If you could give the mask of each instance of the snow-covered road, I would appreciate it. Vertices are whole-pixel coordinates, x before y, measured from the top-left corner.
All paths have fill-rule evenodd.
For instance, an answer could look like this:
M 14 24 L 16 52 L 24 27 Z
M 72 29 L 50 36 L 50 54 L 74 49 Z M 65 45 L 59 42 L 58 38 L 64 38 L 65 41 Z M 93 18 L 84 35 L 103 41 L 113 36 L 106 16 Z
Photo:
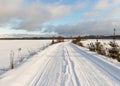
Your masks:
M 32 58 L 27 61 L 27 62 L 23 64 L 19 67 L 13 70 L 12 70 L 1 76 L 0 77 L 0 86 L 120 86 L 120 68 L 116 67 L 116 66 L 111 64 L 108 62 L 101 59 L 100 58 L 89 53 L 83 49 L 71 43 L 67 42 L 64 43 L 54 44 L 43 51 L 39 53 Z

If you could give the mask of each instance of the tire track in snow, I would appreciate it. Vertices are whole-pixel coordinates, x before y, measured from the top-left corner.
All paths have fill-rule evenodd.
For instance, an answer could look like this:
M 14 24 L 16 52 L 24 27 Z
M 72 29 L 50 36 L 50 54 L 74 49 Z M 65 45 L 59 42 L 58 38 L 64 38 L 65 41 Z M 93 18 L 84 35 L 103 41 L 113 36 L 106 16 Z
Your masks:
M 68 62 L 66 57 L 65 56 L 65 50 L 63 45 L 62 48 L 63 49 L 62 52 L 63 50 L 62 55 L 62 61 L 63 59 L 62 64 L 62 72 L 61 81 L 60 85 L 62 86 L 66 86 L 66 83 L 69 77 L 68 74 Z
M 54 51 L 51 51 L 47 53 L 46 52 L 42 55 L 44 56 L 40 56 L 46 59 L 43 64 L 42 68 L 40 65 L 39 71 L 35 74 L 37 75 L 33 75 L 35 76 L 32 78 L 30 83 L 29 86 L 38 86 L 36 85 L 40 86 L 38 84 L 41 79 L 41 77 L 47 72 L 47 68 L 49 64 L 50 65 L 51 58 L 49 57 L 53 57 L 48 55 L 52 55 L 50 54 Z M 54 55 L 54 54 L 53 53 L 53 55 Z M 48 58 L 46 58 L 46 57 L 47 57 Z
M 32 82 L 28 85 L 31 86 L 37 86 L 37 84 L 39 81 L 43 73 L 40 73 L 43 72 L 45 72 L 45 70 L 48 65 L 50 61 L 50 59 L 48 59 L 48 61 L 46 63 L 45 65 L 44 63 L 45 67 L 44 65 L 42 69 L 40 66 L 40 70 L 43 70 L 41 72 L 39 71 L 38 72 L 31 81 Z
M 106 83 L 102 82 L 102 79 L 105 79 L 100 77 L 101 76 L 98 76 L 96 75 L 100 73 L 95 69 L 96 68 L 92 65 L 90 65 L 92 64 L 88 62 L 90 61 L 88 61 L 82 56 L 81 56 L 80 52 L 79 54 L 77 53 L 73 50 L 69 48 L 69 52 L 73 52 L 69 54 L 71 55 L 69 56 L 74 57 L 74 61 L 76 62 L 77 68 L 79 68 L 79 72 L 80 71 L 78 75 L 79 75 L 79 78 L 82 78 L 81 82 L 82 82 L 82 86 L 87 85 L 88 86 L 98 86 L 98 82 L 99 84 L 99 86 L 104 86 L 105 84 Z M 85 82 L 84 85 L 83 84 L 83 82 Z M 85 81 L 82 81 L 83 79 Z
M 71 71 L 71 77 L 73 73 L 74 79 L 72 80 L 74 85 L 74 86 L 80 86 L 80 82 L 78 77 L 76 73 L 76 72 L 74 67 L 74 62 L 71 60 L 67 47 L 65 47 L 66 56 L 68 57 L 68 63 L 69 63 L 69 67 L 71 67 L 70 70 Z M 75 79 L 75 80 L 74 80 Z
M 107 63 L 96 57 L 82 50 L 75 45 L 74 44 L 70 44 L 71 46 L 75 51 L 76 52 L 80 53 L 80 54 L 88 60 L 90 61 L 97 66 L 99 70 L 100 70 L 106 74 L 109 75 L 107 76 L 113 79 L 111 80 L 115 79 L 113 80 L 117 81 L 118 84 L 120 84 L 120 79 L 119 74 L 120 76 L 120 70 Z
M 42 68 L 44 69 L 40 69 L 43 71 L 39 71 L 41 72 L 37 75 L 39 77 L 35 79 L 37 81 L 33 82 L 34 83 L 30 86 L 49 86 L 49 85 L 53 86 L 57 86 L 56 83 L 59 78 L 60 80 L 60 71 L 62 71 L 67 72 L 65 71 L 66 69 L 65 67 L 64 69 L 62 65 L 62 70 L 60 70 L 60 66 L 61 66 L 63 61 L 60 61 L 61 57 L 62 59 L 63 57 L 61 53 L 63 52 L 64 53 L 62 46 L 61 45 L 59 46 L 58 47 L 56 52 L 53 51 L 52 53 L 54 53 L 53 56 L 48 57 L 52 59 L 48 60 L 49 62 L 50 63 L 46 64 L 47 65 Z M 64 65 L 66 66 L 66 61 Z M 64 79 L 64 78 L 65 77 L 61 78 Z

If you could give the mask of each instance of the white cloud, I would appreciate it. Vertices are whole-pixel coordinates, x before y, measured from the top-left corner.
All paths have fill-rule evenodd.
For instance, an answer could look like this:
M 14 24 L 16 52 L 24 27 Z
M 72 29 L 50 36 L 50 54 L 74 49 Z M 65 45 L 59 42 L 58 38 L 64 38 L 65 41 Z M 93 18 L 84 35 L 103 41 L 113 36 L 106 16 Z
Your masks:
M 25 29 L 25 28 L 29 29 L 37 27 L 41 24 L 46 21 L 50 21 L 48 20 L 53 19 L 66 15 L 70 15 L 68 14 L 72 13 L 77 10 L 80 9 L 80 6 L 84 6 L 80 3 L 80 4 L 71 5 L 55 4 L 43 4 L 40 2 L 35 1 L 35 2 L 30 3 L 24 6 L 25 2 L 25 0 L 0 0 L 0 23 L 3 24 L 10 20 L 10 19 L 15 17 L 19 19 L 23 19 L 24 21 L 20 28 L 21 29 Z
M 96 19 L 94 20 L 101 19 L 106 19 L 104 18 L 108 19 L 115 18 L 115 17 L 119 17 L 120 19 L 120 10 L 119 12 L 120 8 L 119 10 L 120 6 L 120 0 L 97 0 L 97 2 L 93 5 L 92 9 L 88 12 L 85 12 L 82 16 L 83 18 L 88 20 L 91 19 Z
M 120 18 L 120 8 L 117 8 L 115 9 L 106 16 L 108 18 Z
M 100 16 L 99 12 L 95 11 L 93 12 L 87 12 L 82 15 L 83 18 L 86 19 L 90 19 L 95 18 Z
M 110 8 L 110 5 L 109 0 L 99 0 L 97 4 L 95 5 L 94 9 L 97 10 L 104 10 Z
M 120 6 L 120 0 L 97 0 L 99 1 L 95 4 L 94 9 L 97 10 L 108 10 L 118 6 Z
M 24 1 L 25 0 L 0 0 L 0 16 L 5 17 L 9 17 L 14 16 L 18 11 L 19 13 L 19 10 L 21 6 Z
M 112 25 L 112 22 L 116 22 L 116 20 L 113 20 L 112 18 L 118 15 L 120 15 L 119 6 L 120 8 L 120 0 L 98 0 L 98 2 L 93 5 L 93 9 L 92 7 L 91 10 L 86 12 L 86 9 L 82 17 L 83 19 L 84 17 L 85 21 L 84 23 L 80 23 L 76 25 L 66 25 L 55 27 L 48 27 L 48 29 L 43 30 L 43 27 L 40 25 L 43 23 L 50 20 L 56 19 L 63 16 L 71 14 L 78 10 L 83 9 L 84 11 L 83 7 L 87 6 L 91 0 L 86 0 L 82 3 L 78 1 L 80 0 L 75 0 L 79 3 L 72 5 L 67 5 L 60 3 L 64 0 L 60 0 L 59 3 L 48 4 L 44 4 L 39 1 L 40 2 L 33 2 L 26 5 L 24 5 L 26 1 L 27 0 L 0 0 L 0 26 L 3 26 L 10 23 L 12 28 L 14 29 L 18 29 L 17 31 L 18 31 L 21 35 L 22 31 L 27 34 L 26 31 L 27 29 L 28 31 L 31 35 L 33 30 L 38 30 L 38 32 L 38 33 L 34 32 L 33 33 L 36 34 L 40 34 L 44 33 L 47 34 L 51 33 L 49 34 L 70 35 L 74 35 L 83 34 L 81 35 L 88 34 L 98 34 L 99 32 L 105 35 L 106 31 L 109 35 L 114 27 L 114 25 Z M 87 19 L 96 19 L 99 18 L 103 18 L 102 20 L 90 22 L 87 22 Z M 16 20 L 20 20 L 23 22 L 17 23 L 16 21 L 12 23 L 8 21 L 13 20 L 16 18 Z M 105 12 L 107 13 L 104 15 L 106 16 L 101 15 L 101 11 Z M 4 27 L 2 32 L 7 31 L 6 34 L 8 31 Z M 106 20 L 105 22 L 104 18 L 110 19 L 112 20 Z M 120 21 L 117 20 L 117 21 L 117 25 Z M 15 24 L 19 24 L 16 26 L 14 26 Z M 106 12 L 107 11 L 111 11 L 110 12 Z M 10 30 L 12 31 L 14 30 L 8 29 Z M 42 31 L 43 32 L 39 32 L 40 31 Z
M 47 9 L 50 13 L 52 18 L 55 18 L 61 16 L 66 15 L 72 12 L 72 7 L 71 6 L 59 5 L 50 5 L 46 7 Z

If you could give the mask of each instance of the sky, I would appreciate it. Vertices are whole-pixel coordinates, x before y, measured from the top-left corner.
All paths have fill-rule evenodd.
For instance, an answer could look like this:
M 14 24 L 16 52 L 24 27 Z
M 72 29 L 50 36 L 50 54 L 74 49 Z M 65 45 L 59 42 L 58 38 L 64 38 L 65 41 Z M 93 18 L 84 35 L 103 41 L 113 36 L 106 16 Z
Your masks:
M 112 35 L 113 33 L 113 29 L 116 28 L 116 34 L 120 34 L 120 0 L 0 0 L 0 35 L 1 37 L 8 36 L 13 37 L 32 36 L 65 36 L 92 35 Z

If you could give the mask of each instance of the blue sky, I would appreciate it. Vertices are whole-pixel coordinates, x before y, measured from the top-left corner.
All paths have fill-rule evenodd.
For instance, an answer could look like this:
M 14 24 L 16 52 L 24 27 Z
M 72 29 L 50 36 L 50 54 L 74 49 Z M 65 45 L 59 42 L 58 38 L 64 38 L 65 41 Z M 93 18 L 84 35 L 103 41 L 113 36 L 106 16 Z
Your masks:
M 55 36 L 62 35 L 67 36 L 76 35 L 74 36 L 81 35 L 111 35 L 114 27 L 115 28 L 117 29 L 117 34 L 119 34 L 120 32 L 119 26 L 120 20 L 120 1 L 118 0 L 10 0 L 0 0 L 0 36 L 9 35 L 13 36 L 17 36 L 16 34 L 18 34 L 18 36 L 31 36 L 29 35 L 40 36 Z

